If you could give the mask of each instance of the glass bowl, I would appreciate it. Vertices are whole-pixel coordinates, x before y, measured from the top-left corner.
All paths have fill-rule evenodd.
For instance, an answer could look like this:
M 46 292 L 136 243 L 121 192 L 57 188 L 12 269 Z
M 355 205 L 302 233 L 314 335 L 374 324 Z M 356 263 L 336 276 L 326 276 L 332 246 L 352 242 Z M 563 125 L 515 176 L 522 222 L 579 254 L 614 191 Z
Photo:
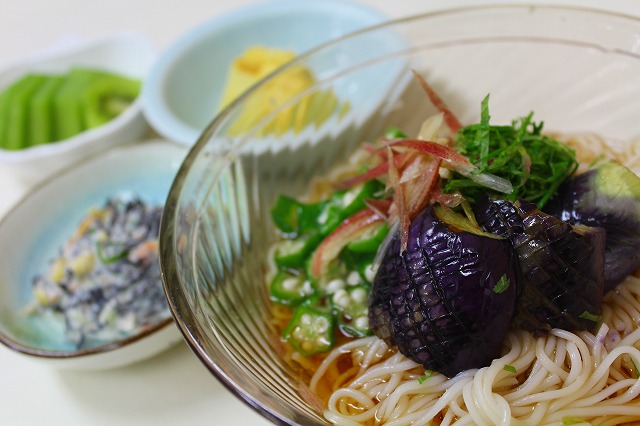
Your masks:
M 268 116 L 239 132 L 234 123 L 278 75 L 288 71 L 284 68 L 245 94 L 214 119 L 185 160 L 170 191 L 161 230 L 161 264 L 166 292 L 178 325 L 190 346 L 210 372 L 246 403 L 273 422 L 284 424 L 329 424 L 300 375 L 281 358 L 282 342 L 272 320 L 271 306 L 264 277 L 267 254 L 277 236 L 269 211 L 279 193 L 299 197 L 315 177 L 344 162 L 360 143 L 378 138 L 388 126 L 397 126 L 414 135 L 425 118 L 436 111 L 412 77 L 412 68 L 425 77 L 464 124 L 479 121 L 481 99 L 491 94 L 491 123 L 505 123 L 534 111 L 536 120 L 543 120 L 547 130 L 563 132 L 595 132 L 613 141 L 628 141 L 640 134 L 640 21 L 631 17 L 588 10 L 541 6 L 504 6 L 459 9 L 417 16 L 372 27 L 321 46 L 299 57 L 289 68 L 303 64 L 315 73 L 318 82 L 306 92 L 289 98 Z M 320 121 L 300 119 L 310 96 L 319 98 L 330 89 L 347 108 L 334 108 L 334 104 L 314 106 L 329 111 Z M 289 123 L 287 132 L 273 132 L 273 122 L 278 119 Z

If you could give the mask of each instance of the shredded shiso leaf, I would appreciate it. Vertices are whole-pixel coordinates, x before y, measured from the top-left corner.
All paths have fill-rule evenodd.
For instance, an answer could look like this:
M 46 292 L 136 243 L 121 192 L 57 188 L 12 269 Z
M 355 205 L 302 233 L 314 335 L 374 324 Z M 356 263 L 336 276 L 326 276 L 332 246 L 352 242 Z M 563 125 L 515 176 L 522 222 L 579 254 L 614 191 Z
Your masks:
M 500 194 L 500 197 L 512 201 L 523 199 L 534 203 L 541 209 L 556 192 L 559 185 L 576 171 L 578 164 L 573 150 L 550 137 L 542 134 L 543 122 L 538 124 L 533 121 L 533 113 L 512 122 L 512 126 L 500 125 L 490 125 L 489 102 L 489 94 L 482 101 L 480 123 L 465 126 L 457 132 L 456 149 L 465 156 L 478 168 L 478 173 L 489 174 L 504 178 L 512 183 L 514 190 L 508 194 Z M 444 191 L 449 193 L 458 191 L 472 203 L 488 191 L 485 187 L 466 177 L 455 175 L 445 184 Z

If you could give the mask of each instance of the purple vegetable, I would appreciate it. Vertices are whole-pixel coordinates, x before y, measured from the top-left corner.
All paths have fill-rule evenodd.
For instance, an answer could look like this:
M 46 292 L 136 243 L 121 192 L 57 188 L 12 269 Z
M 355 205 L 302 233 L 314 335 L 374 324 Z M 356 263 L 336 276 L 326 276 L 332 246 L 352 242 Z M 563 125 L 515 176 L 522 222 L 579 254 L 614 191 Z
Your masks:
M 560 188 L 557 196 L 545 207 L 545 211 L 570 223 L 601 227 L 606 230 L 605 254 L 604 268 L 605 293 L 613 288 L 640 266 L 640 178 L 624 166 L 614 162 L 607 162 L 565 182 Z
M 518 256 L 521 272 L 522 293 L 518 299 L 518 306 L 514 323 L 520 327 L 542 335 L 552 328 L 559 328 L 571 331 L 591 329 L 598 323 L 602 303 L 604 274 L 604 247 L 605 231 L 600 228 L 571 225 L 541 211 L 533 204 L 520 200 L 513 204 L 505 200 L 485 200 L 474 205 L 474 211 L 479 224 L 486 230 L 510 239 Z
M 387 248 L 374 281 L 370 296 L 369 319 L 373 332 L 392 346 L 396 346 L 404 355 L 421 364 L 427 369 L 440 372 L 450 377 L 464 370 L 486 366 L 499 355 L 514 312 L 517 289 L 517 262 L 508 241 L 451 229 L 434 215 L 433 209 L 429 208 L 418 215 L 410 224 L 407 250 L 400 254 L 400 239 L 397 234 Z

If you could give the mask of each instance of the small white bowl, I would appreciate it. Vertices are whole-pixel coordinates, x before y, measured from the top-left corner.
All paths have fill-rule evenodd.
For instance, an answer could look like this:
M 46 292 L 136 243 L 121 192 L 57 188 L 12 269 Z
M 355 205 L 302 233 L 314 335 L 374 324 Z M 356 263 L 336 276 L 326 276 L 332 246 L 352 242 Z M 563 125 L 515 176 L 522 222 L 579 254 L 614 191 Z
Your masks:
M 331 39 L 335 39 L 345 34 L 386 20 L 386 16 L 380 12 L 367 6 L 341 0 L 307 1 L 285 0 L 264 3 L 243 8 L 215 18 L 188 32 L 162 53 L 152 68 L 143 89 L 142 97 L 144 113 L 149 123 L 158 133 L 171 140 L 190 146 L 194 144 L 202 132 L 216 114 L 231 62 L 248 47 L 255 45 L 291 50 L 299 54 Z
M 140 95 L 121 115 L 106 124 L 84 132 L 65 140 L 14 151 L 0 149 L 0 166 L 31 184 L 81 159 L 98 153 L 111 147 L 140 140 L 148 129 L 141 110 Z M 83 66 L 106 70 L 140 79 L 144 79 L 156 56 L 156 50 L 146 38 L 136 34 L 123 34 L 102 40 L 84 43 L 67 48 L 59 49 L 37 55 L 0 72 L 0 90 L 28 72 L 48 72 L 52 73 L 65 72 L 74 66 Z
M 65 340 L 62 323 L 27 315 L 24 309 L 33 301 L 32 284 L 33 277 L 47 269 L 49 261 L 69 238 L 89 209 L 102 206 L 108 197 L 120 194 L 134 193 L 146 202 L 163 205 L 173 179 L 186 153 L 186 148 L 164 141 L 153 141 L 128 146 L 116 147 L 103 154 L 81 162 L 39 185 L 10 211 L 0 223 L 0 342 L 17 351 L 61 368 L 86 369 L 100 369 L 120 366 L 154 355 L 182 339 L 171 317 L 145 331 L 120 340 L 79 350 Z

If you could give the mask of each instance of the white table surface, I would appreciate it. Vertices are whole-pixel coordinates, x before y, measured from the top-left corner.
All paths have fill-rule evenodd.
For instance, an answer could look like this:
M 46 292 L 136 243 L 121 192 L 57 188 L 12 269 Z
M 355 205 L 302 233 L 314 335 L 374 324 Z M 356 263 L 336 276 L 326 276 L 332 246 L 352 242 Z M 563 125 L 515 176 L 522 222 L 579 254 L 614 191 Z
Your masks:
M 123 368 L 96 372 L 82 372 L 57 370 L 15 353 L 0 344 L 0 425 L 181 425 L 202 424 L 225 425 L 265 425 L 270 424 L 226 390 L 206 369 L 183 342 L 172 349 L 146 361 Z M 0 69 L 22 58 L 72 39 L 90 40 L 125 31 L 139 32 L 148 36 L 160 51 L 195 25 L 237 7 L 257 3 L 257 0 L 181 0 L 177 1 L 137 0 L 1 0 L 0 5 Z M 473 0 L 360 0 L 395 18 L 428 11 L 481 3 Z M 640 0 L 549 0 L 544 3 L 579 5 L 640 16 Z M 30 187 L 0 167 L 0 218 Z M 522 3 L 518 0 L 506 1 L 494 0 L 487 3 Z

